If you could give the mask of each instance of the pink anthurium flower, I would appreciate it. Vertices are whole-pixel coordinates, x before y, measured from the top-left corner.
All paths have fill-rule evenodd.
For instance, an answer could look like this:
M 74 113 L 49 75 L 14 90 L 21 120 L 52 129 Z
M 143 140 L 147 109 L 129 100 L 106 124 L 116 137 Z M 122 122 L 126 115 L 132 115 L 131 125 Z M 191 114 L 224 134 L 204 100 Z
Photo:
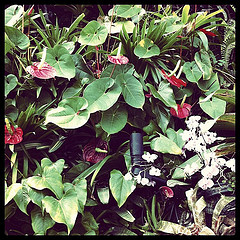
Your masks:
M 204 33 L 209 36 L 214 36 L 212 37 L 218 36 L 212 32 L 205 29 L 200 29 L 198 30 Z
M 128 58 L 124 56 L 120 56 L 121 46 L 121 41 L 118 48 L 118 52 L 116 56 L 112 56 L 108 55 L 108 59 L 111 63 L 119 65 L 123 64 L 127 64 L 129 61 L 129 59 Z
M 161 72 L 164 78 L 165 78 L 173 85 L 178 87 L 179 88 L 182 86 L 186 87 L 184 86 L 186 86 L 186 82 L 183 81 L 183 80 L 176 78 L 173 74 L 170 78 L 162 68 L 161 71 Z
M 83 158 L 84 160 L 92 163 L 96 163 L 104 159 L 107 155 L 107 148 L 108 150 L 107 142 L 99 138 L 95 138 L 86 145 L 84 146 L 83 151 Z
M 22 134 L 23 136 L 23 132 L 21 128 L 20 127 L 14 128 L 14 126 L 10 125 L 9 121 L 7 120 L 9 119 L 5 119 L 6 123 L 5 128 L 5 144 L 16 144 L 20 143 L 23 139 Z
M 45 62 L 47 49 L 45 48 L 44 47 L 43 52 L 41 62 L 34 62 L 32 66 L 28 66 L 26 69 L 27 73 L 28 72 L 35 77 L 42 79 L 47 79 L 54 78 L 56 75 L 56 69 Z
M 172 198 L 174 195 L 174 193 L 172 189 L 166 186 L 161 186 L 163 187 L 160 187 L 161 192 L 164 196 L 164 197 L 168 198 Z
M 178 112 L 175 112 L 177 111 L 173 108 L 170 109 L 170 113 L 174 116 L 180 118 L 180 119 L 185 118 L 189 116 L 190 112 L 192 106 L 189 104 L 185 103 L 180 105 L 178 104 L 177 103 L 177 108 Z
M 48 64 L 49 63 L 44 62 L 42 67 L 40 68 L 39 69 L 40 62 L 34 62 L 33 65 L 27 67 L 26 70 L 28 72 L 35 77 L 42 79 L 47 79 L 54 78 L 56 75 L 56 69 Z

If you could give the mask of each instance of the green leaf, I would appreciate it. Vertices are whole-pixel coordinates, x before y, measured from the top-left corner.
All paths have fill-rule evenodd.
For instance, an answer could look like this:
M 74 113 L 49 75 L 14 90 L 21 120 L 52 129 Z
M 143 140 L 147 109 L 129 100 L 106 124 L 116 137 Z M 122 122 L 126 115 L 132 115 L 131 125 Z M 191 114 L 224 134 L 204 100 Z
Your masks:
M 226 101 L 220 99 L 215 97 L 212 97 L 212 100 L 209 100 L 205 102 L 200 102 L 200 105 L 201 109 L 211 117 L 215 119 L 224 114 L 226 109 Z M 200 97 L 199 100 L 200 101 L 204 98 L 202 97 Z
M 82 29 L 82 30 L 78 41 L 83 45 L 85 45 L 96 46 L 104 43 L 107 37 L 108 33 L 108 32 L 107 28 L 96 21 L 95 20 L 90 22 Z
M 202 71 L 203 75 L 203 80 L 207 80 L 211 78 L 212 73 L 212 69 L 211 62 L 210 58 L 207 52 L 203 50 L 200 50 L 198 53 L 197 51 L 194 57 L 195 61 L 197 64 L 200 70 Z
M 74 226 L 78 213 L 78 204 L 77 194 L 74 190 L 70 189 L 62 196 L 62 198 L 58 200 L 51 196 L 47 196 L 42 200 L 43 208 L 47 210 L 45 211 L 50 214 L 51 218 L 56 222 L 58 223 L 62 223 L 66 225 L 68 230 L 68 235 Z
M 95 219 L 93 215 L 89 212 L 84 212 L 84 215 L 82 217 L 81 222 L 83 226 L 87 232 L 92 231 L 92 230 L 97 231 L 99 227 L 98 228 L 98 224 Z
M 109 187 L 99 187 L 97 188 L 97 192 L 100 202 L 103 204 L 108 204 L 110 195 L 109 192 Z
M 10 75 L 5 76 L 5 86 L 4 84 L 5 90 L 5 97 L 17 86 L 18 80 L 16 76 L 12 74 L 8 74 Z
M 33 210 L 31 212 L 31 220 L 32 228 L 36 235 L 46 235 L 46 231 L 52 227 L 54 226 L 55 222 L 50 216 L 48 213 L 46 213 L 42 214 L 42 211 L 40 207 L 35 206 Z
M 106 111 L 102 113 L 101 123 L 100 123 L 103 130 L 109 134 L 109 135 L 112 134 L 116 133 L 123 129 L 127 122 L 128 114 L 127 109 L 126 111 L 125 107 L 118 105 L 120 104 L 116 104 Z
M 159 134 L 160 136 L 153 139 L 150 144 L 151 149 L 158 152 L 174 154 L 179 155 L 182 153 L 181 147 L 180 149 L 175 142 L 161 134 Z
M 235 92 L 234 90 L 226 89 L 220 89 L 216 91 L 213 96 L 226 101 L 227 102 L 235 105 Z
M 131 21 L 120 21 L 113 23 L 109 22 L 105 22 L 103 23 L 106 28 L 108 29 L 108 33 L 110 33 L 110 26 L 111 28 L 111 34 L 119 33 L 122 30 L 123 24 L 127 32 L 128 33 L 133 33 L 133 30 L 135 26 L 133 22 Z
M 135 184 L 133 180 L 125 180 L 123 174 L 118 170 L 115 169 L 111 171 L 110 175 L 109 184 L 111 192 L 115 200 L 117 201 L 119 209 L 123 204 L 124 204 L 130 194 L 134 191 L 135 187 Z
M 78 128 L 82 126 L 88 121 L 90 114 L 86 109 L 88 105 L 87 100 L 81 97 L 79 97 L 75 96 L 70 98 L 64 99 L 60 101 L 57 108 L 50 109 L 46 114 L 46 117 L 45 124 L 51 122 L 59 126 L 60 127 L 68 129 L 73 129 Z
M 60 171 L 56 169 L 56 165 L 52 164 L 53 165 L 46 165 L 43 169 L 43 171 L 42 176 L 37 176 L 29 177 L 27 180 L 27 184 L 31 187 L 38 190 L 41 190 L 46 188 L 51 190 L 58 198 L 61 198 L 63 193 L 63 190 L 62 177 L 59 172 Z M 60 161 L 62 164 L 63 159 L 61 159 L 57 161 Z
M 175 109 L 176 111 L 177 107 L 177 106 L 174 95 L 173 90 L 170 86 L 170 82 L 169 84 L 166 80 L 162 81 L 161 81 L 159 85 L 158 90 L 156 90 L 156 89 L 152 84 L 148 83 L 146 85 L 150 90 L 154 97 L 158 99 L 162 102 L 168 107 L 171 107 Z
M 97 111 L 104 111 L 108 109 L 115 104 L 115 103 L 118 99 L 121 93 L 121 87 L 114 83 L 114 80 L 110 78 L 104 77 L 106 78 L 101 78 L 96 80 L 92 83 L 88 85 L 84 91 L 83 95 L 85 99 L 86 99 L 88 103 L 88 107 L 87 109 L 89 113 L 93 113 Z
M 189 228 L 186 227 L 179 224 L 167 221 L 162 220 L 161 222 L 161 226 L 158 228 L 156 229 L 159 231 L 170 234 L 177 234 L 175 233 L 179 234 L 184 235 L 182 234 L 187 235 L 192 235 L 192 234 Z
M 115 209 L 115 211 L 120 217 L 129 222 L 133 222 L 135 221 L 135 217 L 130 213 L 132 212 L 130 212 L 126 209 L 123 207 L 121 208 Z
M 198 87 L 203 91 L 204 91 L 206 95 L 208 95 L 219 89 L 220 89 L 220 83 L 219 85 L 218 75 L 217 73 L 213 73 L 210 78 L 210 79 L 206 81 L 207 80 L 200 79 L 197 83 Z
M 16 22 L 20 20 L 21 16 L 22 15 L 24 10 L 23 6 L 19 5 L 12 5 L 6 9 L 5 10 L 5 14 L 4 16 L 5 20 L 4 24 L 8 26 L 13 26 Z
M 156 44 L 151 40 L 151 39 L 145 38 L 141 40 L 134 49 L 134 54 L 140 58 L 149 58 L 153 56 L 156 56 L 160 54 L 160 50 Z
M 12 184 L 8 187 L 5 190 L 5 205 L 7 205 L 14 197 L 22 187 L 22 184 L 18 183 L 14 183 Z
M 201 40 L 206 51 L 208 51 L 209 48 L 208 43 L 208 39 L 206 35 L 207 34 L 202 33 L 204 32 L 198 31 L 197 32 L 197 33 L 199 36 Z
M 183 66 L 183 71 L 185 74 L 188 81 L 193 82 L 198 82 L 198 81 L 202 76 L 202 72 L 199 68 L 195 61 L 191 61 L 193 62 L 185 62 Z
M 114 15 L 117 15 L 118 17 L 129 18 L 134 16 L 138 14 L 138 12 L 139 14 L 142 8 L 141 5 L 116 5 L 114 11 Z M 112 11 L 110 10 L 108 14 L 110 16 L 112 15 Z
M 116 83 L 120 85 L 122 89 L 122 93 L 125 101 L 126 101 L 126 103 L 135 108 L 142 108 L 145 102 L 145 96 L 144 96 L 142 84 L 133 76 L 132 75 L 127 73 L 125 74 L 122 73 L 122 74 L 117 75 L 116 79 Z
M 129 63 L 128 64 L 120 65 L 115 65 L 115 68 L 111 78 L 115 79 L 118 74 L 122 73 L 126 73 L 133 74 L 134 70 L 134 65 Z M 113 70 L 114 66 L 114 64 L 111 64 L 107 66 L 104 70 L 101 75 L 102 78 L 107 77 L 109 77 L 111 74 Z
M 183 145 L 184 147 L 185 141 L 184 142 L 180 134 L 183 132 L 183 129 L 179 129 L 177 132 L 173 129 L 172 128 L 168 128 L 166 131 L 166 133 L 167 137 L 176 143 L 178 147 L 182 149 Z
M 26 35 L 16 28 L 8 26 L 5 26 L 5 31 L 9 39 L 14 45 L 18 47 L 22 50 L 26 50 L 29 47 L 30 43 L 29 39 Z
M 75 66 L 72 57 L 66 48 L 60 45 L 58 45 L 53 48 L 51 48 L 47 49 L 47 51 L 46 62 L 50 65 L 55 68 L 57 73 L 56 76 L 62 77 L 70 79 L 74 77 L 75 77 Z
M 87 197 L 87 183 L 86 179 L 82 178 L 80 178 L 73 184 L 69 183 L 65 183 L 64 185 L 64 189 L 66 193 L 69 189 L 73 189 L 77 194 L 78 204 L 78 210 L 82 215 L 84 212 L 84 207 L 86 203 Z
M 183 8 L 182 12 L 182 16 L 181 21 L 183 24 L 186 24 L 188 21 L 189 16 L 188 13 L 189 15 L 190 5 L 185 5 Z

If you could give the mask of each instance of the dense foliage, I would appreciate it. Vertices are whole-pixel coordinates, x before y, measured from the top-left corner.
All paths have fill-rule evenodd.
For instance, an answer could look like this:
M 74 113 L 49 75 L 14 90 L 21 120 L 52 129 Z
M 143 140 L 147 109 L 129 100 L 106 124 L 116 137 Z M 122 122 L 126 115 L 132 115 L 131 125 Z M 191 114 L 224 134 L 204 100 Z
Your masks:
M 198 235 L 226 235 L 235 233 L 235 16 L 235 7 L 231 5 L 207 5 L 206 9 L 201 5 L 38 5 L 29 6 L 11 5 L 5 7 L 5 234 L 10 235 L 158 235 L 175 234 Z M 130 152 L 130 137 L 133 132 L 142 133 L 144 152 L 139 172 L 135 172 Z

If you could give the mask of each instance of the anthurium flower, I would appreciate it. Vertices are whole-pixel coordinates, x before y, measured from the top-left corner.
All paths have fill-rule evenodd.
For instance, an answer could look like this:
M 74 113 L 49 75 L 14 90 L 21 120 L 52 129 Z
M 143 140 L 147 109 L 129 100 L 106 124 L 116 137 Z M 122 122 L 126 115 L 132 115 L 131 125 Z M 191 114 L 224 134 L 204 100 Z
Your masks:
M 118 48 L 118 52 L 116 56 L 112 56 L 108 55 L 108 60 L 112 63 L 119 65 L 123 64 L 127 64 L 129 61 L 129 59 L 128 58 L 124 56 L 120 56 L 121 46 L 121 41 Z
M 217 35 L 212 32 L 204 29 L 199 29 L 199 31 L 200 31 L 206 34 L 206 35 L 215 37 Z
M 23 132 L 21 128 L 19 127 L 15 128 L 11 125 L 9 125 L 9 128 L 6 124 L 5 127 L 5 144 L 16 144 L 20 143 L 23 139 L 22 134 L 23 136 Z
M 32 66 L 28 66 L 26 69 L 27 73 L 28 72 L 35 77 L 42 79 L 47 79 L 54 78 L 56 75 L 56 69 L 48 64 L 49 63 L 44 62 L 42 67 L 40 68 L 39 69 L 40 62 L 34 62 Z
M 99 138 L 95 138 L 86 145 L 84 146 L 83 151 L 83 158 L 84 160 L 92 163 L 96 163 L 104 159 L 107 155 L 107 148 L 108 150 L 107 142 Z
M 183 80 L 176 78 L 173 74 L 170 78 L 162 68 L 161 71 L 161 72 L 164 78 L 165 78 L 173 85 L 178 87 L 179 88 L 182 86 L 186 86 L 186 82 L 183 81 Z
M 160 190 L 163 195 L 167 198 L 172 198 L 174 195 L 174 193 L 172 189 L 166 186 L 162 186 L 161 188 L 160 186 Z
M 177 104 L 177 108 L 178 112 L 175 112 L 177 111 L 173 108 L 170 109 L 170 113 L 174 116 L 180 118 L 180 119 L 185 118 L 189 116 L 190 112 L 192 106 L 189 104 L 185 103 L 183 104 Z

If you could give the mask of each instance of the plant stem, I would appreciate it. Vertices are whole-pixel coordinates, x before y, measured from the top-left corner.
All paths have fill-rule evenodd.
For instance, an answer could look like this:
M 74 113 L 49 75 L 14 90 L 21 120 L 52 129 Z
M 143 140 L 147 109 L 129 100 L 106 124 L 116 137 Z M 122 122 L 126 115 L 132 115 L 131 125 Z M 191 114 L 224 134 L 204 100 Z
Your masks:
M 111 19 L 110 24 L 109 34 L 108 38 L 107 49 L 107 53 L 108 55 L 110 41 L 111 29 L 112 24 L 113 16 L 115 5 L 113 7 Z

